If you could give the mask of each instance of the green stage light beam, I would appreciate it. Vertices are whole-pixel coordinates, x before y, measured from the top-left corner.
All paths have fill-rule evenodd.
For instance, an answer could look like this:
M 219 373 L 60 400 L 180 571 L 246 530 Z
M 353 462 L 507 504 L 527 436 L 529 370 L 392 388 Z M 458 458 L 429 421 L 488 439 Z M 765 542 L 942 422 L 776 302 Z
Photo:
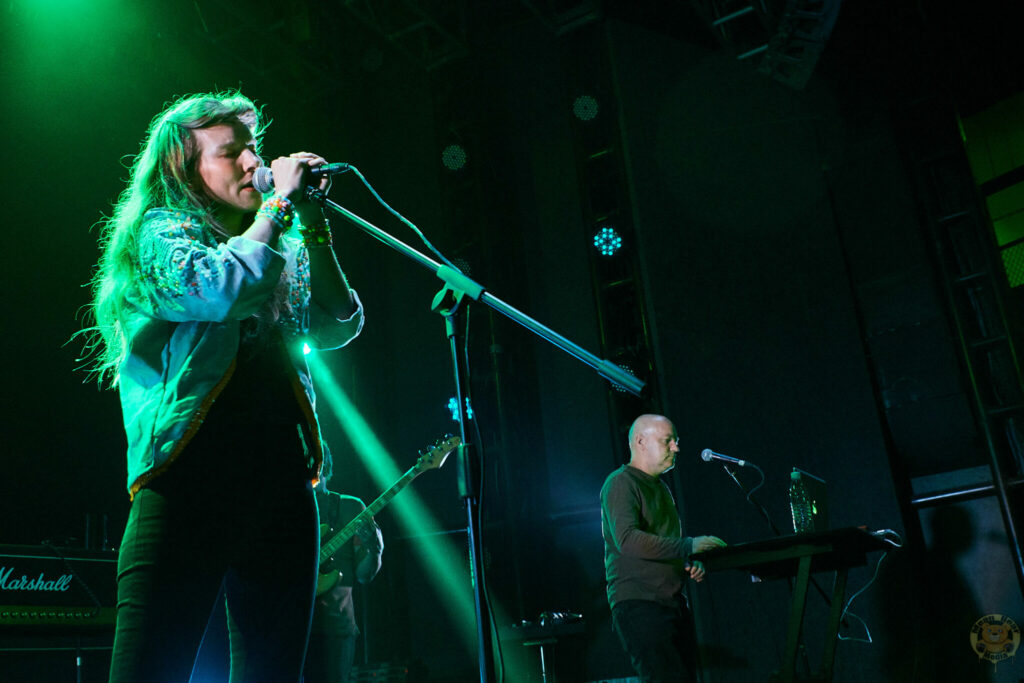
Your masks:
M 392 503 L 396 517 L 407 535 L 420 541 L 412 546 L 421 564 L 431 576 L 440 577 L 433 585 L 442 603 L 449 611 L 460 632 L 462 642 L 469 655 L 476 656 L 477 642 L 475 606 L 471 590 L 475 577 L 471 577 L 467 548 L 452 543 L 415 491 L 407 488 Z M 360 458 L 381 490 L 390 487 L 402 474 L 391 456 L 316 352 L 307 351 L 305 345 L 306 360 L 324 399 L 337 414 L 339 422 Z M 524 668 L 522 658 L 517 657 L 505 662 L 507 680 L 527 680 L 531 676 Z M 512 623 L 504 607 L 492 599 L 493 614 L 499 623 Z M 485 631 L 491 633 L 489 624 Z
M 467 551 L 465 547 L 458 547 L 441 534 L 444 530 L 411 487 L 398 495 L 392 503 L 395 515 L 407 536 L 417 539 L 411 546 L 428 575 L 435 578 L 433 585 L 444 608 L 448 610 L 461 635 L 461 640 L 468 653 L 475 653 L 477 646 L 475 607 L 471 591 Z M 356 452 L 381 490 L 389 488 L 402 474 L 391 455 L 379 440 L 317 353 L 313 352 L 306 356 L 320 393 L 337 415 L 339 422 Z

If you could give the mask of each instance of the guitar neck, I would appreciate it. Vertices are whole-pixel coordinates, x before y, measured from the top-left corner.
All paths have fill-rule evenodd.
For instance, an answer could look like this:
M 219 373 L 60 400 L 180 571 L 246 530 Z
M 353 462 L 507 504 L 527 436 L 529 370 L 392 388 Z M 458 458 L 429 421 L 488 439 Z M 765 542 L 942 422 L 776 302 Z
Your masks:
M 403 489 L 409 484 L 422 472 L 422 468 L 417 464 L 412 467 L 394 484 L 384 492 L 332 537 L 323 543 L 320 552 L 320 562 L 326 561 L 342 546 L 355 535 L 357 528 L 364 522 L 368 520 L 383 508 Z

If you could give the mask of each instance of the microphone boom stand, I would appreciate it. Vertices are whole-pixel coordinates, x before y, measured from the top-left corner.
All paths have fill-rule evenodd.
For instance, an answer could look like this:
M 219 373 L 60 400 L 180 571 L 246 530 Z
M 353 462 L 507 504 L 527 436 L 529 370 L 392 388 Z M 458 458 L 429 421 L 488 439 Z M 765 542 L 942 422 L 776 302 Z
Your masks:
M 464 297 L 481 302 L 551 343 L 595 370 L 601 376 L 639 397 L 646 384 L 610 361 L 601 359 L 489 293 L 486 289 L 455 268 L 437 262 L 326 197 L 324 192 L 311 188 L 306 191 L 311 200 L 331 210 L 365 232 L 408 258 L 433 271 L 446 284 L 434 299 L 433 308 L 445 318 L 446 334 L 451 350 L 462 444 L 459 448 L 459 490 L 467 509 L 468 536 L 477 627 L 479 672 L 481 683 L 492 683 L 495 679 L 492 640 L 490 630 L 491 617 L 483 586 L 482 561 L 482 545 L 477 526 L 479 514 L 479 493 L 477 485 L 480 469 L 477 456 L 467 441 L 463 378 L 468 377 L 457 349 L 455 316 Z M 451 296 L 453 305 L 441 309 L 442 302 Z

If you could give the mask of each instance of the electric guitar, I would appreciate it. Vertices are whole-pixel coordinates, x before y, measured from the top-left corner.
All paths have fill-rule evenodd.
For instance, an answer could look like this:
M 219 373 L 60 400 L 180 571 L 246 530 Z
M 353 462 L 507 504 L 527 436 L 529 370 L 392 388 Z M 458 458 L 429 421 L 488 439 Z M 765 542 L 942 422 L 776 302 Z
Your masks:
M 373 516 L 390 502 L 394 497 L 420 474 L 429 469 L 440 468 L 453 450 L 461 444 L 461 438 L 457 436 L 449 436 L 438 440 L 427 452 L 422 452 L 415 465 L 408 470 L 402 477 L 341 529 L 335 532 L 326 524 L 320 526 L 321 540 L 321 549 L 319 555 L 319 571 L 316 590 L 318 596 L 333 588 L 341 576 L 340 572 L 333 568 L 331 560 L 334 553 L 353 537 L 361 524 L 368 523 Z

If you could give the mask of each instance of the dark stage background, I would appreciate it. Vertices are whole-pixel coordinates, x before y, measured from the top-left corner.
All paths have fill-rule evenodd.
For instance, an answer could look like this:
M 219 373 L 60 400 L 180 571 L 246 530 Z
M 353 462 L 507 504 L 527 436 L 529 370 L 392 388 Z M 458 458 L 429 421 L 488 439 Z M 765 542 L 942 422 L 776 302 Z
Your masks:
M 386 199 L 498 296 L 591 351 L 611 354 L 614 328 L 638 323 L 604 304 L 606 265 L 595 265 L 590 239 L 602 199 L 614 194 L 637 287 L 632 302 L 647 336 L 638 370 L 654 389 L 644 401 L 614 392 L 592 371 L 479 304 L 472 307 L 470 330 L 474 407 L 485 446 L 484 557 L 510 681 L 540 680 L 537 653 L 509 629 L 548 610 L 582 613 L 586 628 L 548 651 L 559 681 L 597 681 L 629 677 L 605 603 L 598 495 L 604 477 L 627 458 L 624 429 L 644 409 L 665 412 L 679 428 L 683 454 L 670 478 L 688 534 L 714 534 L 734 543 L 769 537 L 770 528 L 722 469 L 697 458 L 706 447 L 758 463 L 767 477 L 757 495 L 778 527 L 790 525 L 785 492 L 793 466 L 829 481 L 831 525 L 895 529 L 908 545 L 887 557 L 840 633 L 874 642 L 843 642 L 837 650 L 836 682 L 1014 680 L 1024 678 L 1019 657 L 993 667 L 970 652 L 969 628 L 982 615 L 999 612 L 1024 624 L 1024 608 L 1000 509 L 992 497 L 963 498 L 945 507 L 911 506 L 920 486 L 961 487 L 988 464 L 950 311 L 925 226 L 927 201 L 913 162 L 924 138 L 958 140 L 957 121 L 1021 91 L 1018 40 L 1002 4 L 844 4 L 820 61 L 802 89 L 767 77 L 718 41 L 696 2 L 379 3 L 372 24 L 363 3 L 139 3 L 10 1 L 0 11 L 0 107 L 5 153 L 4 371 L 0 543 L 80 545 L 100 539 L 105 515 L 109 545 L 116 547 L 128 511 L 119 403 L 75 370 L 80 344 L 68 340 L 80 326 L 100 221 L 116 198 L 151 117 L 176 94 L 239 87 L 274 119 L 264 143 L 267 158 L 303 149 L 357 165 Z M 429 309 L 438 284 L 426 271 L 336 219 L 335 249 L 366 310 L 366 329 L 350 347 L 321 358 L 402 471 L 414 462 L 417 450 L 457 427 L 446 405 L 452 391 L 443 321 Z M 413 533 L 386 510 L 378 516 L 386 541 L 383 571 L 359 596 L 365 640 L 358 662 L 402 664 L 412 680 L 474 681 L 475 652 L 449 611 L 444 579 L 468 597 L 463 510 L 452 466 L 425 474 L 412 486 L 437 521 Z M 789 594 L 785 582 L 756 583 L 735 571 L 690 588 L 701 646 L 704 682 L 764 681 L 780 666 Z M 337 462 L 332 488 L 372 500 L 380 490 L 321 391 L 320 416 Z M 0 653 L 0 680 L 70 680 L 73 653 Z M 378 207 L 350 173 L 335 180 L 332 198 L 416 247 L 416 238 Z M 585 158 L 596 134 L 572 113 L 580 94 L 594 94 L 614 181 L 597 185 Z M 807 605 L 807 660 L 816 667 L 827 607 L 813 592 Z M 418 547 L 434 536 L 451 540 L 455 577 L 422 562 Z M 404 42 L 400 27 L 414 6 L 435 29 L 432 40 Z M 850 573 L 849 596 L 872 580 L 879 554 Z M 104 680 L 105 653 L 99 649 L 84 656 L 85 680 Z M 451 143 L 464 147 L 467 164 L 447 171 L 440 156 Z

